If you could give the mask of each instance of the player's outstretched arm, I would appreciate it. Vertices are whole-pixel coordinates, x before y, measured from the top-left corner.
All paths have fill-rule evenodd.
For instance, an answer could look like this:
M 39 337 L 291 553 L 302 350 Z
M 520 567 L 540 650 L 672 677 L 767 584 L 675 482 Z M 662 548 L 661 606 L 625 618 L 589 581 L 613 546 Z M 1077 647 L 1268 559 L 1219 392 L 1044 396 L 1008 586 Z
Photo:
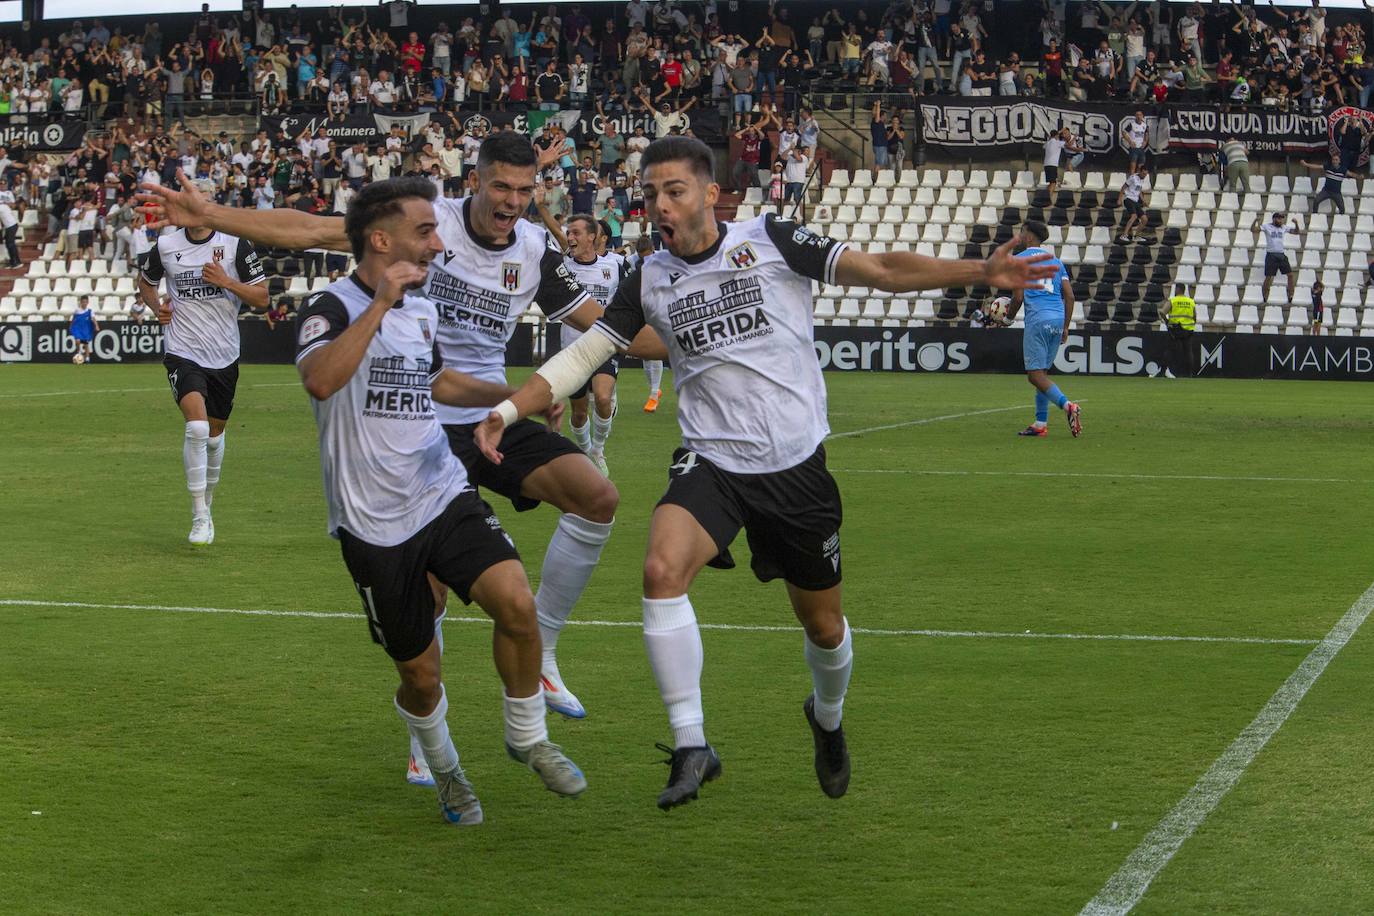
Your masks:
M 1053 277 L 1059 268 L 1052 263 L 1053 256 L 1047 252 L 1022 259 L 1012 256 L 1014 240 L 998 247 L 990 257 L 983 261 L 968 259 L 940 259 L 905 251 L 870 253 L 848 248 L 841 254 L 836 269 L 836 285 L 866 286 L 892 292 L 904 292 L 979 284 L 1015 290 L 1034 286 L 1040 280 Z
M 371 303 L 337 338 L 305 355 L 296 365 L 305 388 L 314 399 L 326 400 L 346 385 L 360 365 L 372 338 L 380 328 L 384 317 L 407 290 L 422 286 L 427 276 L 427 268 L 412 262 L 397 262 L 388 267 Z
M 479 448 L 490 461 L 499 465 L 503 457 L 498 449 L 504 429 L 522 418 L 548 410 L 553 403 L 562 401 L 590 378 L 597 368 L 617 352 L 617 346 L 605 335 L 596 330 L 585 334 L 544 364 L 516 392 L 496 406 L 489 417 L 475 428 L 474 437 Z
M 637 358 L 647 360 L 663 360 L 668 358 L 667 348 L 652 327 L 645 325 L 634 337 L 626 353 Z M 560 319 L 577 330 L 587 332 L 606 311 L 594 298 L 590 297 L 581 305 Z
M 153 205 L 160 211 L 159 217 L 150 223 L 156 229 L 170 224 L 182 227 L 206 227 L 266 246 L 298 250 L 318 248 L 347 252 L 351 250 L 345 233 L 343 217 L 316 217 L 293 209 L 262 210 L 226 207 L 208 200 L 179 169 L 176 176 L 182 189 L 146 183 L 142 185 L 138 200 Z

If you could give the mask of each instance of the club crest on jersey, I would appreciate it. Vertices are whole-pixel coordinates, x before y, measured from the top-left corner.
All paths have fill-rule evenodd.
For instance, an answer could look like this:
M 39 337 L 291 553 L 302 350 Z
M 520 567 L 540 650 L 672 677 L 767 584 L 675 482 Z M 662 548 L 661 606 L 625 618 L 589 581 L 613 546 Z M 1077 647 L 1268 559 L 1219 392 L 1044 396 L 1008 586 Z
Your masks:
M 519 287 L 521 266 L 519 262 L 502 262 L 502 281 L 503 287 L 509 291 L 516 291 Z
M 419 318 L 417 321 L 423 336 L 426 343 L 432 343 L 432 336 L 428 320 L 424 318 Z
M 223 260 L 225 254 L 225 250 L 223 246 L 215 246 L 212 255 L 214 260 L 218 262 Z
M 754 266 L 758 261 L 758 257 L 750 244 L 746 242 L 728 251 L 726 255 L 728 261 L 735 269 L 744 269 Z
M 604 280 L 610 280 L 612 276 L 611 270 L 608 268 L 602 266 L 601 270 Z

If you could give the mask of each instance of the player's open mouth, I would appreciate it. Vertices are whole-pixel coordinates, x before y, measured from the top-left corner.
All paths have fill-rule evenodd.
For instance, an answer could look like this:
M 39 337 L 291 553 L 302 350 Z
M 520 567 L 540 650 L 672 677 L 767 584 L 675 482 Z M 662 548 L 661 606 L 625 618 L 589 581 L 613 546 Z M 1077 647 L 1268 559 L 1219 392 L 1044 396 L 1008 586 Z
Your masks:
M 496 226 L 501 229 L 507 230 L 513 227 L 516 218 L 515 214 L 509 214 L 498 211 L 493 213 L 493 219 Z
M 660 223 L 658 227 L 660 234 L 666 241 L 670 241 L 674 238 L 675 232 L 674 228 L 670 225 Z

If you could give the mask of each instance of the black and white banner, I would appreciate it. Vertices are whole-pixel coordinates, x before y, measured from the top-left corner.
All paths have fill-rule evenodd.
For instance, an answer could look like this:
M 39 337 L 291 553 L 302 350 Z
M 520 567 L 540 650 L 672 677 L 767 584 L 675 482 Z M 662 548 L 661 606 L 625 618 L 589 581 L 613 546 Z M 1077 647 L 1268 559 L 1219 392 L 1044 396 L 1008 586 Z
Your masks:
M 28 123 L 19 123 L 20 116 L 10 115 L 9 119 L 0 124 L 0 146 L 11 147 L 21 142 L 30 150 L 73 150 L 81 147 L 86 131 L 85 121 L 65 119 L 48 120 L 35 116 L 28 117 Z
M 960 97 L 922 100 L 919 106 L 921 138 L 927 145 L 962 158 L 1000 158 L 1019 151 L 1025 145 L 1042 146 L 1051 133 L 1068 126 L 1091 158 L 1127 155 L 1121 133 L 1125 122 L 1133 120 L 1136 107 L 1118 104 L 1080 103 L 1053 100 L 992 97 Z M 1168 120 L 1154 114 L 1147 108 L 1148 137 L 1152 148 L 1159 151 L 1168 147 Z
M 815 328 L 815 350 L 825 371 L 960 372 L 1024 373 L 1021 331 L 948 327 L 894 328 L 825 326 Z M 1207 377 L 1374 381 L 1374 337 L 1322 337 L 1199 332 L 1188 342 L 1193 373 Z M 1162 331 L 1138 332 L 1081 329 L 1072 331 L 1056 357 L 1054 371 L 1068 375 L 1106 375 L 1152 377 L 1161 374 L 1168 362 L 1172 340 Z
M 1193 151 L 1215 151 L 1221 143 L 1233 137 L 1245 143 L 1250 157 L 1305 155 L 1325 151 L 1332 142 L 1333 130 L 1348 116 L 1361 114 L 1359 109 L 1338 109 L 1328 114 L 1313 115 L 1249 108 L 1224 111 L 1214 105 L 1170 105 L 1169 110 L 1169 148 Z

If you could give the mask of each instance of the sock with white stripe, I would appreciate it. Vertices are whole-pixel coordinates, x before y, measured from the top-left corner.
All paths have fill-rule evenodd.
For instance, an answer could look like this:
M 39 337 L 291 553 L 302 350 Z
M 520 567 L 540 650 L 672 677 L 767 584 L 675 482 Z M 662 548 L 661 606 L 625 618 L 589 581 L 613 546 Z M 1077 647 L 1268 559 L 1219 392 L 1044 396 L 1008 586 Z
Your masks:
M 852 670 L 853 656 L 851 631 L 846 619 L 843 639 L 837 647 L 830 649 L 821 648 L 805 637 L 804 654 L 812 675 L 814 698 L 814 714 L 817 724 L 826 731 L 832 731 L 840 726 L 843 704 Z
M 205 500 L 207 508 L 212 507 L 213 493 L 219 481 L 225 447 L 225 433 L 222 432 L 219 436 L 212 436 L 207 439 L 206 457 Z
M 557 676 L 556 647 L 559 635 L 586 586 L 612 530 L 613 522 L 597 523 L 566 512 L 561 517 L 548 546 L 541 571 L 540 586 L 535 596 L 536 615 L 543 647 L 543 659 L 541 670 Z
M 1038 428 L 1046 425 L 1048 418 L 1049 399 L 1046 394 L 1037 390 L 1035 396 L 1035 426 Z
M 208 504 L 206 499 L 207 451 L 209 435 L 209 421 L 186 421 L 183 448 L 183 460 L 188 489 L 193 501 L 193 514 L 198 517 L 208 515 Z
M 599 452 L 604 451 L 605 444 L 609 436 L 614 418 L 614 409 L 611 417 L 603 418 L 593 410 L 591 414 L 592 435 L 591 436 L 592 448 Z
M 433 712 L 423 716 L 417 716 L 403 709 L 398 701 L 394 701 L 399 715 L 406 723 L 411 736 L 412 748 L 417 748 L 432 772 L 438 774 L 451 772 L 459 767 L 459 756 L 451 739 L 446 720 L 448 707 L 445 690 L 442 684 L 440 698 Z
M 523 698 L 515 698 L 508 695 L 504 696 L 505 741 L 507 745 L 518 750 L 523 750 L 548 739 L 546 724 L 546 713 L 543 688 L 541 684 L 535 695 Z
M 645 360 L 643 365 L 648 379 L 649 393 L 651 396 L 660 391 L 664 363 L 660 360 Z
M 591 425 L 590 421 L 579 427 L 570 421 L 570 438 L 577 447 L 585 453 L 590 451 L 592 442 Z
M 703 666 L 703 648 L 694 611 L 687 595 L 664 599 L 643 599 L 644 640 L 651 667 L 667 711 L 675 748 L 706 746 L 700 682 Z

